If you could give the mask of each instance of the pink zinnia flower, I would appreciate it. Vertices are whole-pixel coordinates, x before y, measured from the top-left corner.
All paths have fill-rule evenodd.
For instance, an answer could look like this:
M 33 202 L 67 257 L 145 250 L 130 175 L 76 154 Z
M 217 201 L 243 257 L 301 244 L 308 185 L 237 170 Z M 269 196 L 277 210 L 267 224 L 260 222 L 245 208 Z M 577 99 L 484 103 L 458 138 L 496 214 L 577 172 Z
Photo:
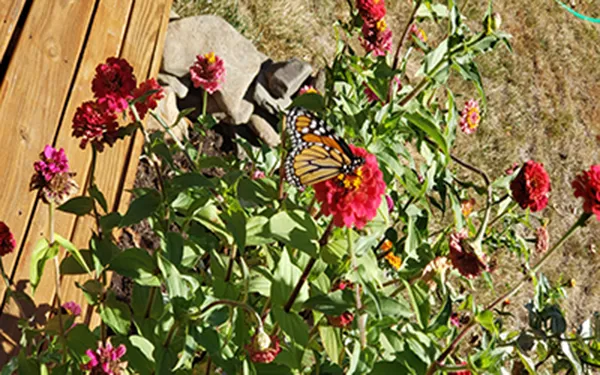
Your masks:
M 367 53 L 371 53 L 375 56 L 383 56 L 392 49 L 392 31 L 388 28 L 384 19 L 381 19 L 376 22 L 364 22 L 362 29 L 362 35 L 359 39 L 363 47 Z
M 393 211 L 394 207 L 394 202 L 390 195 L 387 195 L 386 193 L 385 199 L 386 197 L 386 201 L 388 208 L 388 212 L 391 213 Z
M 577 178 L 572 182 L 572 186 L 575 191 L 574 194 L 578 199 L 580 197 L 584 199 L 583 208 L 584 212 L 594 214 L 599 222 L 600 220 L 600 165 L 592 165 L 588 171 L 584 171 L 575 177 Z
M 105 143 L 111 146 L 117 141 L 119 127 L 116 115 L 111 111 L 105 103 L 101 103 L 89 101 L 83 103 L 77 110 L 73 119 L 73 130 L 72 135 L 78 138 L 82 138 L 80 146 L 83 150 L 90 141 L 99 152 L 103 152 Z
M 427 42 L 427 36 L 424 30 L 420 28 L 415 24 L 412 24 L 409 30 L 409 32 L 417 38 L 424 43 Z
M 341 174 L 337 177 L 314 185 L 317 201 L 321 203 L 321 210 L 324 215 L 332 215 L 334 225 L 341 227 L 350 227 L 354 226 L 359 229 L 363 228 L 369 220 L 373 219 L 376 215 L 386 188 L 382 172 L 380 171 L 376 157 L 361 148 L 349 145 L 355 156 L 361 157 L 365 160 L 364 164 L 356 169 L 353 174 Z
M 252 362 L 259 363 L 271 363 L 281 351 L 278 337 L 274 335 L 270 336 L 261 329 L 259 328 L 252 338 L 251 344 L 245 347 L 249 354 Z
M 303 86 L 302 86 L 298 93 L 298 95 L 302 95 L 308 93 L 310 93 L 319 94 L 319 93 L 314 86 L 310 85 L 305 85 Z
M 373 21 L 377 21 L 382 19 L 386 14 L 385 0 L 356 0 L 356 8 L 358 9 L 359 13 L 365 22 L 368 20 Z
M 101 342 L 95 352 L 90 349 L 86 350 L 86 354 L 91 360 L 83 366 L 84 370 L 91 371 L 92 374 L 101 374 L 118 375 L 123 374 L 127 366 L 127 362 L 120 361 L 120 359 L 126 352 L 126 347 L 122 344 L 115 348 L 108 342 L 104 348 Z
M 82 311 L 80 305 L 73 301 L 65 302 L 62 306 L 62 308 L 70 314 L 76 316 L 80 316 Z
M 16 246 L 16 242 L 14 236 L 7 225 L 4 222 L 0 221 L 0 257 L 8 254 L 13 252 Z
M 92 91 L 100 103 L 106 103 L 108 109 L 113 112 L 121 112 L 128 107 L 128 101 L 133 98 L 132 93 L 136 86 L 136 79 L 133 73 L 133 67 L 124 59 L 112 57 L 106 60 L 106 63 L 100 64 L 96 67 L 96 74 L 92 82 Z
M 454 326 L 458 328 L 461 326 L 460 319 L 460 315 L 459 317 L 458 313 L 452 313 L 449 322 Z
M 135 99 L 140 98 L 150 91 L 156 91 L 146 97 L 143 101 L 135 103 L 135 107 L 139 115 L 140 119 L 143 119 L 148 111 L 148 110 L 156 108 L 160 99 L 164 98 L 164 90 L 153 77 L 141 83 L 138 88 L 133 91 L 133 98 Z M 132 113 L 131 115 L 132 119 L 136 120 Z
M 470 100 L 466 102 L 464 107 L 461 113 L 460 126 L 461 130 L 466 134 L 470 134 L 474 133 L 477 129 L 479 125 L 480 121 L 480 110 L 478 102 L 474 99 L 470 99 Z
M 212 52 L 210 52 L 203 56 L 199 54 L 196 58 L 196 62 L 190 68 L 190 73 L 193 84 L 196 88 L 200 87 L 211 95 L 220 89 L 225 77 L 225 69 L 223 60 Z
M 546 207 L 551 189 L 550 179 L 542 164 L 531 160 L 525 163 L 517 175 L 513 180 L 510 185 L 513 198 L 523 209 L 528 208 L 533 212 L 539 211 Z
M 260 179 L 265 178 L 265 173 L 263 171 L 259 170 L 255 170 L 252 175 L 251 178 L 252 180 L 256 180 Z
M 43 151 L 40 155 L 40 159 L 34 163 L 34 168 L 46 182 L 49 182 L 56 174 L 69 171 L 69 166 L 67 157 L 63 148 L 57 150 L 50 145 L 46 145 Z
M 449 256 L 451 262 L 454 268 L 458 270 L 463 276 L 471 279 L 480 275 L 482 271 L 487 271 L 488 268 L 485 262 L 485 254 L 477 254 L 477 251 L 469 244 L 467 231 L 463 229 L 464 230 L 450 234 L 449 241 L 449 247 L 450 251 Z

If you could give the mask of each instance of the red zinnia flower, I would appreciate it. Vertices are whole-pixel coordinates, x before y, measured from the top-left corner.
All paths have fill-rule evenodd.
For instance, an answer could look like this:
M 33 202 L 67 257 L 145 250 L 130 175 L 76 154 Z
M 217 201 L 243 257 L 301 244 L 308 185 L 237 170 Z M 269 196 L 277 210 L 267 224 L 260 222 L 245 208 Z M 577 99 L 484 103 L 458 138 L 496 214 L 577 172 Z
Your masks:
M 361 16 L 365 22 L 370 20 L 377 21 L 382 19 L 386 14 L 385 0 L 356 0 L 356 6 Z
M 13 252 L 16 246 L 16 242 L 13 235 L 8 226 L 4 222 L 0 221 L 0 257 Z
M 375 217 L 385 191 L 386 186 L 375 156 L 361 148 L 350 145 L 352 152 L 358 157 L 362 157 L 366 162 L 351 174 L 341 174 L 337 177 L 314 185 L 317 201 L 321 202 L 321 209 L 324 215 L 332 215 L 334 225 L 341 227 L 355 227 L 361 230 L 367 222 Z
M 487 270 L 487 266 L 484 261 L 485 259 L 485 254 L 477 254 L 477 251 L 472 247 L 468 241 L 468 231 L 464 230 L 450 234 L 449 241 L 449 246 L 450 250 L 449 257 L 452 264 L 464 277 L 471 278 L 479 276 L 481 272 Z
M 83 103 L 77 110 L 73 119 L 73 130 L 72 134 L 77 138 L 82 137 L 80 146 L 83 150 L 89 141 L 96 147 L 99 152 L 103 152 L 105 143 L 112 147 L 118 136 L 118 124 L 116 115 L 110 111 L 106 103 L 101 103 L 89 101 Z
M 93 374 L 101 374 L 118 375 L 123 374 L 127 366 L 127 362 L 120 361 L 120 359 L 126 352 L 126 347 L 122 344 L 115 348 L 108 342 L 104 348 L 101 342 L 95 352 L 90 349 L 86 350 L 86 355 L 90 358 L 89 362 L 83 365 L 83 369 L 89 371 Z
M 375 22 L 368 21 L 370 22 L 365 21 L 362 28 L 362 35 L 359 39 L 363 47 L 367 53 L 371 53 L 375 56 L 383 56 L 392 49 L 392 31 L 388 28 L 384 19 Z
M 200 87 L 211 95 L 220 89 L 221 85 L 224 81 L 225 69 L 223 60 L 212 52 L 211 52 L 203 56 L 199 54 L 196 58 L 196 62 L 190 67 L 190 73 L 193 84 L 196 88 Z
M 133 98 L 135 99 L 139 98 L 143 96 L 147 93 L 151 91 L 156 91 L 149 95 L 142 101 L 135 103 L 135 107 L 141 119 L 143 119 L 148 111 L 148 110 L 156 108 L 158 104 L 157 102 L 164 97 L 164 90 L 153 77 L 141 83 L 138 88 L 133 91 Z M 135 119 L 132 113 L 131 116 L 135 121 Z
M 260 327 L 252 338 L 251 344 L 245 347 L 249 354 L 252 362 L 259 363 L 271 363 L 281 351 L 278 337 L 274 335 L 270 336 L 264 332 Z
M 548 200 L 548 195 L 551 190 L 550 179 L 542 164 L 531 160 L 526 162 L 510 185 L 513 197 L 522 209 L 530 208 L 532 212 L 539 211 L 546 207 Z
M 121 112 L 128 107 L 128 100 L 133 98 L 132 93 L 136 86 L 136 79 L 133 73 L 133 67 L 124 59 L 112 57 L 106 60 L 106 63 L 100 64 L 96 67 L 96 74 L 92 82 L 92 91 L 99 102 L 105 103 L 110 111 L 115 112 Z
M 600 165 L 592 165 L 588 171 L 584 171 L 575 177 L 577 178 L 572 182 L 572 186 L 575 190 L 574 194 L 577 198 L 582 197 L 584 200 L 583 208 L 586 213 L 596 214 L 596 219 L 600 221 Z
M 470 99 L 470 100 L 466 102 L 462 112 L 461 111 L 460 128 L 465 134 L 471 134 L 476 131 L 479 125 L 480 121 L 480 110 L 478 102 L 474 99 Z
M 57 150 L 50 145 L 46 145 L 43 151 L 40 155 L 40 159 L 34 163 L 34 170 L 39 173 L 45 182 L 49 182 L 56 174 L 70 171 L 69 170 L 69 164 L 64 149 Z

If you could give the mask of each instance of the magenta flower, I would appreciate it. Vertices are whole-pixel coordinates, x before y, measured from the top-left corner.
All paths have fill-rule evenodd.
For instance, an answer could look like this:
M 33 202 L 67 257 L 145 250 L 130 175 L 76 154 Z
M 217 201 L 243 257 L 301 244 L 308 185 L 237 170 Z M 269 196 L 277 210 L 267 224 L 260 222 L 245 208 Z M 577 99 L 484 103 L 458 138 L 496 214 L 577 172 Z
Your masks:
M 82 311 L 80 305 L 73 301 L 70 301 L 63 304 L 62 307 L 67 313 L 76 316 L 80 316 Z
M 69 170 L 69 164 L 64 149 L 57 150 L 50 145 L 46 145 L 43 151 L 40 155 L 40 159 L 34 163 L 34 170 L 39 173 L 44 180 L 48 183 L 56 174 L 70 171 Z
M 199 54 L 196 58 L 196 62 L 190 67 L 190 74 L 194 87 L 200 87 L 211 95 L 220 89 L 225 77 L 225 68 L 223 60 L 212 52 L 210 52 L 203 56 Z
M 124 374 L 128 362 L 121 362 L 120 359 L 126 352 L 126 347 L 122 344 L 115 348 L 108 342 L 104 348 L 101 342 L 95 352 L 90 349 L 86 350 L 86 354 L 91 360 L 83 366 L 84 370 L 91 371 L 91 374 L 102 374 L 117 375 Z
M 461 113 L 460 126 L 461 130 L 466 134 L 470 134 L 474 133 L 477 129 L 479 125 L 480 121 L 480 110 L 478 102 L 474 99 L 470 99 L 470 100 L 466 102 L 464 107 Z
M 388 208 L 388 212 L 391 213 L 393 211 L 394 207 L 394 202 L 390 195 L 387 195 L 386 193 L 385 199 L 386 197 L 386 201 Z
M 128 106 L 128 101 L 133 98 L 132 93 L 136 86 L 136 79 L 133 73 L 133 68 L 125 59 L 112 57 L 106 60 L 106 63 L 100 64 L 96 67 L 96 74 L 92 82 L 92 90 L 99 103 L 105 103 L 111 112 L 123 112 Z
M 265 178 L 265 173 L 263 171 L 259 170 L 255 170 L 252 175 L 251 178 L 252 180 L 256 180 L 260 179 Z
M 303 86 L 302 86 L 298 93 L 298 95 L 302 95 L 308 93 L 320 94 L 319 93 L 319 92 L 314 86 L 310 85 L 305 85 Z
M 392 48 L 392 31 L 388 28 L 384 19 L 380 19 L 379 21 L 375 22 L 365 20 L 362 29 L 362 35 L 359 39 L 363 47 L 367 53 L 371 53 L 375 56 L 385 56 Z

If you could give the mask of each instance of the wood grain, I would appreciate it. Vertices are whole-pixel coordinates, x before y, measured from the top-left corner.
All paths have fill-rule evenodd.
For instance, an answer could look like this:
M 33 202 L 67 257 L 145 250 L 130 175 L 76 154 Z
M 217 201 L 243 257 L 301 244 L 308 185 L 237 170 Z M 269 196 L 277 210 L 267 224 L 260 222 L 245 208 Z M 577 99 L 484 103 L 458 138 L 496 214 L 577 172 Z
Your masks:
M 7 48 L 14 33 L 21 13 L 25 4 L 25 0 L 0 0 L 0 61 L 2 61 Z

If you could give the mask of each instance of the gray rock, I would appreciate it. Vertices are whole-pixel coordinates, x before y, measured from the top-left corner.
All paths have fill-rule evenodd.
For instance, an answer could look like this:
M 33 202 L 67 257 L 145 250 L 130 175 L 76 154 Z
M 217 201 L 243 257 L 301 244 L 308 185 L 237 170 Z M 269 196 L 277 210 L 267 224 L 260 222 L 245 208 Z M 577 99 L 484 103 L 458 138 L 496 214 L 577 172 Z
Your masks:
M 185 98 L 188 94 L 189 90 L 188 87 L 175 76 L 169 74 L 163 73 L 159 73 L 157 78 L 159 83 L 163 85 L 168 85 L 175 93 L 179 98 Z
M 277 99 L 273 97 L 267 88 L 268 87 L 267 78 L 266 76 L 270 66 L 268 62 L 262 65 L 263 67 L 256 80 L 246 96 L 259 107 L 271 114 L 277 116 L 281 112 L 285 111 L 292 101 L 290 97 L 288 96 Z
M 294 93 L 298 91 L 302 84 L 312 73 L 312 66 L 309 64 L 296 58 L 293 58 L 285 62 L 274 64 L 269 70 L 267 77 L 269 89 L 272 95 L 276 98 L 291 97 Z
M 171 87 L 167 86 L 164 89 L 165 97 L 159 101 L 157 108 L 155 110 L 159 116 L 163 119 L 168 126 L 171 126 L 171 130 L 174 136 L 180 141 L 182 141 L 188 137 L 188 128 L 189 124 L 187 119 L 183 118 L 174 126 L 172 126 L 175 122 L 180 112 L 177 106 L 175 93 Z M 159 130 L 161 131 L 165 131 L 164 127 L 152 116 L 148 116 L 145 126 L 148 131 L 151 132 Z M 166 141 L 173 141 L 172 137 L 166 132 L 165 137 Z
M 171 9 L 169 17 L 169 21 L 178 20 L 176 19 L 181 19 L 181 16 L 173 10 Z
M 248 125 L 251 130 L 262 140 L 270 147 L 277 147 L 280 143 L 280 136 L 273 128 L 268 121 L 257 115 L 253 114 L 250 118 Z
M 230 125 L 239 125 L 247 123 L 250 119 L 252 114 L 254 111 L 254 104 L 246 100 L 242 100 L 236 111 L 226 114 L 228 115 L 222 121 Z M 215 100 L 216 98 L 219 96 L 215 96 Z
M 326 79 L 326 71 L 322 68 L 318 70 L 317 74 L 314 78 L 313 85 L 317 91 L 321 93 L 325 93 Z
M 267 59 L 265 55 L 257 51 L 253 44 L 239 33 L 229 24 L 220 17 L 211 15 L 204 15 L 180 19 L 169 23 L 162 60 L 162 71 L 178 77 L 183 77 L 189 74 L 189 68 L 194 63 L 196 56 L 212 52 L 223 59 L 226 71 L 224 83 L 221 90 L 214 97 L 220 109 L 236 122 L 241 118 L 240 114 L 247 113 L 248 105 L 242 103 L 242 99 L 258 72 L 263 61 Z M 240 109 L 240 105 L 245 107 Z

